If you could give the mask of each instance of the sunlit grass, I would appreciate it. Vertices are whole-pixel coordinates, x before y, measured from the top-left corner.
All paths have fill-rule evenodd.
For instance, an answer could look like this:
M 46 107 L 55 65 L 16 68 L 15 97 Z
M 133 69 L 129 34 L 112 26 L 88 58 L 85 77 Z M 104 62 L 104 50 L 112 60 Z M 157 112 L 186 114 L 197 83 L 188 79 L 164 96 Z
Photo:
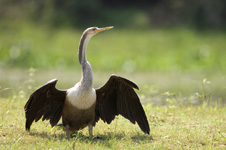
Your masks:
M 40 121 L 32 125 L 30 133 L 26 131 L 24 126 L 25 120 L 23 107 L 26 101 L 20 93 L 9 99 L 0 99 L 0 106 L 1 110 L 0 115 L 0 145 L 1 149 L 74 149 L 99 149 L 151 149 L 155 148 L 160 149 L 220 149 L 224 149 L 226 140 L 225 118 L 226 112 L 224 107 L 213 107 L 209 106 L 204 103 L 201 105 L 196 107 L 188 105 L 189 106 L 180 106 L 175 103 L 165 107 L 158 107 L 150 105 L 146 105 L 144 106 L 150 125 L 151 130 L 150 135 L 143 134 L 137 125 L 133 125 L 127 120 L 120 116 L 109 125 L 99 121 L 94 129 L 94 136 L 97 136 L 101 138 L 89 139 L 87 128 L 84 129 L 68 141 L 65 135 L 65 131 L 60 128 L 52 128 L 47 121 L 44 122 Z

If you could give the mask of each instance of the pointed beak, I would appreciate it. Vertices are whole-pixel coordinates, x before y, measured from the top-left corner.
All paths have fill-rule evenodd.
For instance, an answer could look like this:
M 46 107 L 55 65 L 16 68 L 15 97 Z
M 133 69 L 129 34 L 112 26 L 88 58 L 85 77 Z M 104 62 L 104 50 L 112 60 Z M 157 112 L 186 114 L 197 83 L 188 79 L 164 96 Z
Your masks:
M 113 26 L 108 26 L 110 27 L 97 28 L 99 29 L 95 30 L 95 33 L 97 33 L 108 30 L 113 28 Z

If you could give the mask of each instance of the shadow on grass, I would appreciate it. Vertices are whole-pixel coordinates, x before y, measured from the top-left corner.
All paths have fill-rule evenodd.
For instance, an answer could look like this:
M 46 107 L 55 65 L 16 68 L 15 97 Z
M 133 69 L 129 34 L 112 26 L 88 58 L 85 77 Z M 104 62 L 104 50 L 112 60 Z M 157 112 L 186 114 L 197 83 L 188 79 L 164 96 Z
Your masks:
M 137 133 L 139 134 L 133 136 L 129 136 L 124 133 L 115 133 L 109 132 L 105 134 L 98 134 L 92 138 L 90 138 L 86 136 L 82 135 L 78 137 L 73 139 L 75 144 L 77 141 L 77 140 L 82 143 L 91 144 L 100 145 L 104 147 L 108 148 L 113 146 L 114 147 L 113 145 L 118 145 L 115 143 L 120 142 L 131 143 L 127 141 L 132 141 L 139 144 L 142 143 L 148 142 L 149 143 L 153 140 L 152 136 L 148 135 L 141 134 Z
M 46 132 L 29 132 L 29 135 L 32 136 L 37 137 L 35 136 L 47 139 L 52 140 L 57 138 L 63 140 L 61 139 L 66 139 L 66 135 L 62 133 L 63 134 L 54 134 Z
M 131 140 L 136 143 L 141 143 L 146 141 L 149 142 L 153 140 L 152 136 L 144 134 L 140 134 L 138 133 L 134 135 L 130 136 L 129 136 L 124 133 L 115 133 L 109 132 L 105 134 L 98 134 L 91 138 L 88 136 L 82 134 L 82 132 L 79 132 L 71 135 L 69 141 L 74 141 L 75 144 L 76 142 L 85 143 L 96 144 L 101 145 L 106 147 L 110 147 L 112 143 L 119 141 L 127 141 Z M 45 138 L 51 140 L 57 140 L 55 139 L 62 140 L 68 140 L 65 133 L 57 133 L 39 132 L 30 132 L 29 134 L 32 136 L 37 136 L 43 138 Z

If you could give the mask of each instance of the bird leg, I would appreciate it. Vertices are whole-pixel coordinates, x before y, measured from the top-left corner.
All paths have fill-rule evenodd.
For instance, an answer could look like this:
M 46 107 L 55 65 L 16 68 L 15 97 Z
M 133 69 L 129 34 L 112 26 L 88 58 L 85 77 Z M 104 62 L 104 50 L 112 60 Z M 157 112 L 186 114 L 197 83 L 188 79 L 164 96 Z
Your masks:
M 88 124 L 89 136 L 91 139 L 93 136 L 92 131 L 93 129 L 93 125 L 92 124 Z
M 68 139 L 69 140 L 70 139 L 69 130 L 69 125 L 66 125 L 65 129 L 66 127 L 66 136 Z

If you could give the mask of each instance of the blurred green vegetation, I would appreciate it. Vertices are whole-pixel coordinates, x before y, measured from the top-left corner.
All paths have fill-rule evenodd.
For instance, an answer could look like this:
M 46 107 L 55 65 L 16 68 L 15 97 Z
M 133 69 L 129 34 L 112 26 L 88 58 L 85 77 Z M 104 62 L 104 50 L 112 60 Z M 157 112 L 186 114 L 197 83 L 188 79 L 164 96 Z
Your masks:
M 131 72 L 135 71 L 159 71 L 182 72 L 207 72 L 205 73 L 225 72 L 226 67 L 226 63 L 225 59 L 226 53 L 225 49 L 226 45 L 226 36 L 225 32 L 215 31 L 207 31 L 197 32 L 199 31 L 183 28 L 135 30 L 118 29 L 117 26 L 115 28 L 106 32 L 96 35 L 90 42 L 88 46 L 87 56 L 93 67 L 94 68 L 100 70 L 114 70 Z M 23 23 L 14 28 L 9 26 L 7 30 L 0 30 L 0 66 L 4 68 L 13 67 L 30 68 L 30 67 L 47 69 L 52 68 L 56 68 L 67 69 L 76 67 L 81 69 L 77 60 L 78 46 L 80 38 L 83 31 L 71 28 L 52 29 L 41 25 L 36 25 L 27 23 Z
M 142 0 L 85 0 L 49 0 L 51 1 L 41 0 L 0 0 L 0 17 L 1 21 L 4 19 L 10 19 L 19 22 L 24 19 L 28 19 L 36 23 L 42 23 L 47 24 L 53 27 L 71 26 L 77 28 L 84 28 L 84 26 L 104 26 L 111 24 L 112 25 L 126 28 L 131 27 L 135 28 L 162 27 L 183 26 L 196 28 L 200 30 L 209 28 L 214 29 L 225 29 L 226 25 L 226 1 L 224 0 L 184 0 Z
M 221 72 L 225 73 L 226 63 L 225 58 L 226 36 L 225 32 L 226 18 L 226 1 L 222 0 L 211 1 L 211 0 L 192 1 L 180 0 L 171 0 L 167 1 L 155 0 L 146 1 L 130 0 L 121 1 L 119 0 L 112 1 L 100 0 L 53 0 L 49 1 L 41 0 L 19 0 L 15 2 L 11 0 L 6 1 L 0 0 L 0 67 L 6 68 L 11 67 L 30 68 L 30 67 L 47 69 L 52 68 L 66 68 L 79 67 L 77 60 L 77 51 L 80 37 L 83 31 L 90 26 L 116 26 L 113 30 L 98 35 L 90 41 L 88 49 L 88 58 L 94 68 L 101 70 L 122 70 L 127 72 L 140 71 L 154 71 L 191 72 L 205 72 L 210 73 Z
M 75 81 L 79 81 L 81 69 L 77 59 L 78 47 L 81 34 L 87 27 L 94 26 L 102 27 L 107 26 L 115 26 L 114 29 L 96 35 L 90 42 L 88 46 L 87 57 L 92 65 L 94 72 L 96 87 L 103 85 L 103 81 L 106 81 L 110 73 L 119 73 L 131 79 L 136 79 L 140 87 L 144 89 L 142 93 L 147 93 L 148 97 L 153 97 L 152 93 L 161 98 L 161 93 L 168 91 L 181 94 L 187 93 L 193 96 L 195 92 L 200 93 L 202 90 L 201 81 L 205 78 L 211 81 L 210 88 L 207 93 L 217 99 L 221 99 L 225 100 L 225 92 L 226 53 L 225 49 L 226 45 L 226 0 L 202 0 L 198 1 L 194 0 L 170 0 L 166 1 L 160 0 L 127 0 L 123 1 L 117 0 L 112 1 L 100 0 L 53 0 L 49 1 L 41 0 L 17 0 L 16 2 L 12 0 L 0 0 L 0 95 L 6 93 L 10 87 L 20 87 L 25 81 L 27 84 L 27 77 L 29 68 L 34 68 L 38 70 L 34 79 L 38 83 L 35 83 L 34 87 L 38 86 L 50 79 L 56 77 L 64 83 L 59 82 L 59 86 L 67 88 L 73 85 L 70 78 L 75 78 Z

